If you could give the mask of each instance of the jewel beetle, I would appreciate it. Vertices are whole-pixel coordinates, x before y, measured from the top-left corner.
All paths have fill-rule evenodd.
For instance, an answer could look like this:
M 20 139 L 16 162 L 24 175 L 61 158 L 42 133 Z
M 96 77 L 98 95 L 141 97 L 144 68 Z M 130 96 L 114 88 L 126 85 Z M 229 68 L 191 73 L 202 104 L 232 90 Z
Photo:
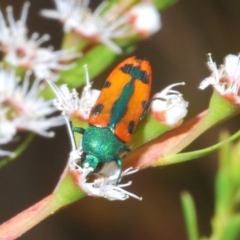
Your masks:
M 81 144 L 82 146 L 81 165 L 90 169 L 91 170 L 90 174 L 97 173 L 98 169 L 105 163 L 113 161 L 121 168 L 122 164 L 121 155 L 130 150 L 125 144 L 130 140 L 134 133 L 139 122 L 148 108 L 149 97 L 151 88 L 152 74 L 150 63 L 145 60 L 141 60 L 134 57 L 130 57 L 122 62 L 114 69 L 105 82 L 98 99 L 92 108 L 90 114 L 87 129 L 76 127 L 72 130 L 83 135 Z

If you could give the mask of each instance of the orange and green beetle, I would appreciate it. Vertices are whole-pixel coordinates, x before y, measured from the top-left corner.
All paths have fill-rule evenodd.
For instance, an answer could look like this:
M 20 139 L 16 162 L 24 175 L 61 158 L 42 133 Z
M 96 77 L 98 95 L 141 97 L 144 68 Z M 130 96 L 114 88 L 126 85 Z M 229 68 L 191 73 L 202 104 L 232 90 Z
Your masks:
M 83 153 L 81 157 L 81 166 L 92 169 L 91 173 L 97 173 L 98 169 L 105 163 L 112 161 L 115 161 L 121 169 L 122 162 L 119 156 L 123 153 L 130 150 L 125 144 L 130 140 L 134 133 L 141 118 L 142 118 L 148 107 L 152 78 L 151 66 L 147 60 L 140 60 L 135 57 L 132 57 L 125 60 L 118 65 L 109 76 L 104 84 L 99 97 L 94 106 L 92 107 L 88 123 L 90 125 L 85 129 L 76 127 L 72 130 L 83 135 L 82 142 L 82 149 Z

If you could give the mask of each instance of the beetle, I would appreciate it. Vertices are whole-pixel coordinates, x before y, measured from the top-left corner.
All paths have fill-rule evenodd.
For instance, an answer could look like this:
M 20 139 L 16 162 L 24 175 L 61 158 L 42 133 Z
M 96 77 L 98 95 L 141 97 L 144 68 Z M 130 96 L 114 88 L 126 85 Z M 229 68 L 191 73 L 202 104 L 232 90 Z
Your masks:
M 105 82 L 97 101 L 91 109 L 87 129 L 76 127 L 72 130 L 83 135 L 81 144 L 82 146 L 81 165 L 90 169 L 90 174 L 97 173 L 99 168 L 105 163 L 115 161 L 121 172 L 122 161 L 120 156 L 124 153 L 131 151 L 126 145 L 133 135 L 139 122 L 147 111 L 152 80 L 152 73 L 150 63 L 145 60 L 141 60 L 134 57 L 130 57 L 119 64 L 111 73 Z

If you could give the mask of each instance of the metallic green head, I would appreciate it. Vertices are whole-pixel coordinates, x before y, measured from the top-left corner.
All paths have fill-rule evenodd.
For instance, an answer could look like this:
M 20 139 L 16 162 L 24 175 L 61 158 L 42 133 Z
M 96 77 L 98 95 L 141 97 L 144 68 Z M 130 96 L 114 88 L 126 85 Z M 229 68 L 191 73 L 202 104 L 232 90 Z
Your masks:
M 83 153 L 81 157 L 81 162 L 82 167 L 87 168 L 91 171 L 91 173 L 97 172 L 96 171 L 100 165 L 101 161 L 95 156 L 90 154 L 84 153 Z

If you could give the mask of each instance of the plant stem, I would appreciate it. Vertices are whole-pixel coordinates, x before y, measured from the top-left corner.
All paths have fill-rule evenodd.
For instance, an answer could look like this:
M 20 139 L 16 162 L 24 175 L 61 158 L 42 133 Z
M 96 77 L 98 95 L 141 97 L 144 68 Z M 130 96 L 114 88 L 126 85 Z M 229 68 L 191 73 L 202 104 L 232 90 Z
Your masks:
M 53 214 L 58 210 L 63 207 L 85 196 L 85 194 L 79 190 L 73 181 L 71 176 L 67 172 L 66 176 L 61 180 L 61 182 L 52 194 L 43 199 L 29 208 L 20 213 L 6 222 L 0 225 L 0 240 L 12 240 L 17 238 L 35 226 L 43 220 Z
M 10 240 L 15 239 L 19 237 L 28 230 L 30 229 L 38 223 L 40 222 L 48 216 L 54 213 L 52 209 L 50 208 L 48 203 L 50 202 L 53 197 L 53 193 L 47 197 L 43 199 L 29 208 L 25 210 L 1 225 L 0 226 L 0 239 L 3 240 Z
M 0 161 L 0 169 L 4 167 L 8 164 L 13 161 L 23 153 L 32 141 L 34 139 L 35 135 L 34 133 L 30 133 L 21 145 L 9 156 Z

